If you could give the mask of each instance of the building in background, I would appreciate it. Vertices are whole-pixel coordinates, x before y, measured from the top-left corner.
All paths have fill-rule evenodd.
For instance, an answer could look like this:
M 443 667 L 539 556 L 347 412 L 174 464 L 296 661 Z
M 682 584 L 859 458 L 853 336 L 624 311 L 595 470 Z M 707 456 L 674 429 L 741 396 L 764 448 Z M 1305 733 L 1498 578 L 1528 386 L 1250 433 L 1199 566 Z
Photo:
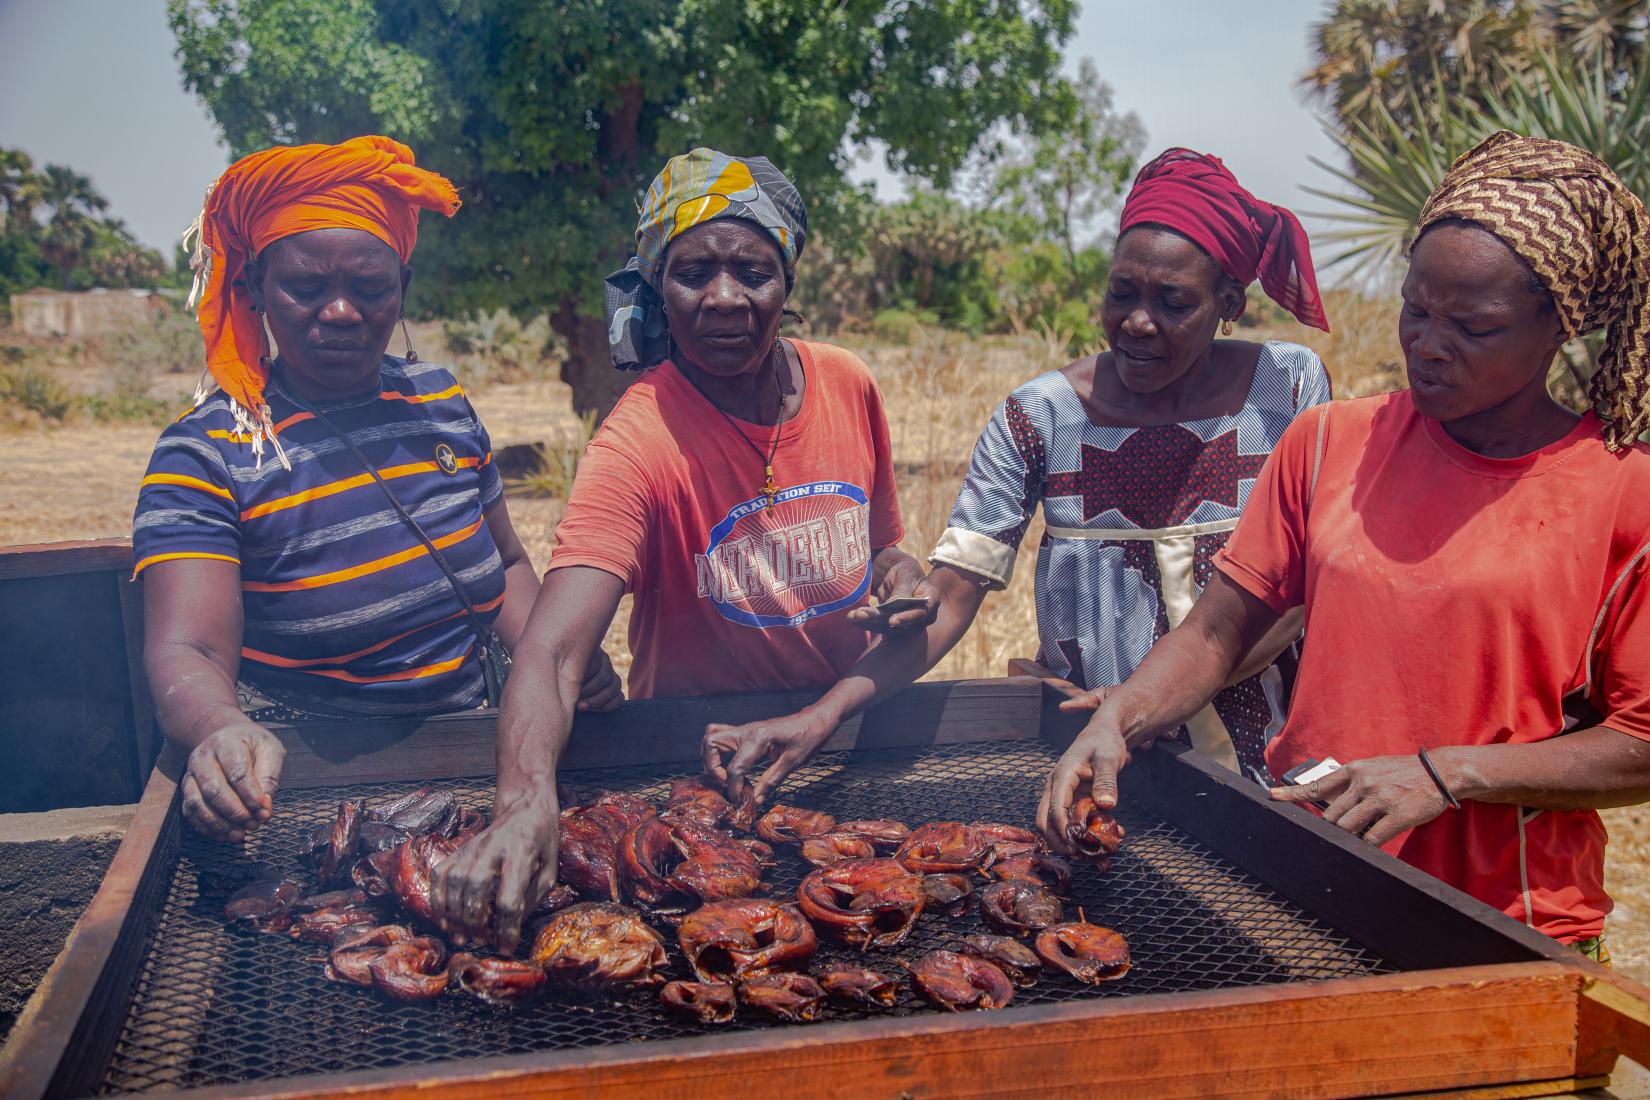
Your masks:
M 10 296 L 12 328 L 27 336 L 83 338 L 126 329 L 136 322 L 149 321 L 168 312 L 171 307 L 165 292 L 147 289 L 114 289 L 99 288 L 83 291 L 32 290 Z

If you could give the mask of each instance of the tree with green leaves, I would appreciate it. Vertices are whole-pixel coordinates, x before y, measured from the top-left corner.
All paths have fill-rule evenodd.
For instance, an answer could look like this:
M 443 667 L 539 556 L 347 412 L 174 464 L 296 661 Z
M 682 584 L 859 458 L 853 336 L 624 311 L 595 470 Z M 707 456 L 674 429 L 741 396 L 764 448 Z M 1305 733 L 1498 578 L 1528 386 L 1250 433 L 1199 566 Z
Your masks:
M 42 253 L 49 264 L 59 272 L 64 290 L 73 289 L 73 274 L 96 240 L 95 216 L 107 208 L 107 201 L 94 188 L 89 178 L 60 165 L 47 165 L 40 181 L 40 202 L 51 210 L 40 244 Z
M 568 348 L 563 371 L 578 410 L 606 412 L 626 381 L 609 367 L 600 303 L 601 278 L 629 255 L 638 194 L 668 157 L 698 144 L 767 156 L 796 180 L 809 204 L 813 226 L 827 237 L 861 195 L 845 179 L 855 150 L 876 141 L 894 168 L 942 187 L 971 156 L 996 152 L 1003 129 L 1056 133 L 1075 116 L 1076 97 L 1059 74 L 1060 50 L 1071 32 L 1076 0 L 844 0 L 831 4 L 791 0 L 168 0 L 184 83 L 205 101 L 236 157 L 278 142 L 335 140 L 380 131 L 409 143 L 424 163 L 454 179 L 467 206 L 451 223 L 428 218 L 416 262 L 412 307 L 448 313 L 506 308 L 522 316 L 546 313 Z
M 1411 244 L 1422 206 L 1458 157 L 1498 129 L 1564 141 L 1599 155 L 1641 199 L 1650 205 L 1650 53 L 1641 54 L 1636 67 L 1622 74 L 1603 56 L 1587 62 L 1573 53 L 1542 50 L 1527 58 L 1523 69 L 1503 60 L 1497 76 L 1501 88 L 1477 102 L 1466 100 L 1425 103 L 1415 94 L 1401 117 L 1383 105 L 1343 122 L 1339 138 L 1351 164 L 1346 169 L 1315 160 L 1318 166 L 1337 178 L 1341 190 L 1310 189 L 1342 209 L 1327 216 L 1339 224 L 1328 236 L 1341 248 L 1330 262 L 1349 264 L 1354 272 L 1379 277 L 1390 275 Z M 1601 343 L 1596 337 L 1566 344 L 1563 357 L 1577 387 L 1574 397 L 1585 393 Z
M 1069 127 L 1033 135 L 997 169 L 992 187 L 992 205 L 1030 217 L 1043 238 L 1058 244 L 1065 261 L 1066 289 L 1074 299 L 1088 297 L 1093 288 L 1084 284 L 1095 264 L 1081 254 L 1098 243 L 1102 217 L 1116 209 L 1131 180 L 1144 145 L 1145 130 L 1134 112 L 1120 114 L 1114 109 L 1112 89 L 1101 79 L 1092 59 L 1083 58 L 1075 85 L 1078 99 L 1075 118 Z
M 175 267 L 169 266 L 160 253 L 136 243 L 122 219 L 108 218 L 94 224 L 91 241 L 83 257 L 83 266 L 93 285 L 111 287 L 158 287 L 176 283 Z
M 32 224 L 34 207 L 39 197 L 40 182 L 34 171 L 33 159 L 21 150 L 0 148 L 0 203 L 4 208 L 0 213 L 0 233 L 16 227 Z
M 160 254 L 135 241 L 122 220 L 100 216 L 109 204 L 88 178 L 62 165 L 48 165 L 37 174 L 32 158 L 20 150 L 0 148 L 0 271 L 0 297 L 41 286 L 55 273 L 63 289 L 97 286 L 116 287 L 160 285 L 177 281 Z M 36 217 L 46 213 L 44 225 Z

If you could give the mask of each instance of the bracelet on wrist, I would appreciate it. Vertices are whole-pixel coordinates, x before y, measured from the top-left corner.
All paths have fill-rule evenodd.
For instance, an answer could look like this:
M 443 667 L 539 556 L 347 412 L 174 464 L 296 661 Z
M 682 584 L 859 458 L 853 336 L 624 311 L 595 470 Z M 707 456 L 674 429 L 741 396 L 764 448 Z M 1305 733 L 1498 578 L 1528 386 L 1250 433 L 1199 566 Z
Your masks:
M 1446 784 L 1424 747 L 1420 747 L 1417 753 L 1418 758 L 1426 771 L 1451 809 L 1460 809 L 1460 804 L 1458 800 Z

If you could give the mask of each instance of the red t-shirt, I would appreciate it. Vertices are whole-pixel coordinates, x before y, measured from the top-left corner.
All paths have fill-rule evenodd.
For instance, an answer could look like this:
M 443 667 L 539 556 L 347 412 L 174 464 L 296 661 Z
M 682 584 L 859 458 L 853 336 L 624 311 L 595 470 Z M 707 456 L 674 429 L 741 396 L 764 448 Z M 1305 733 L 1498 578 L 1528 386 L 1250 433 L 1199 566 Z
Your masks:
M 764 463 L 776 429 L 727 419 L 667 360 L 628 389 L 590 444 L 581 463 L 549 567 L 593 566 L 622 577 L 634 600 L 628 631 L 632 657 L 628 691 L 633 698 L 824 687 L 836 681 L 867 649 L 869 634 L 845 621 L 846 611 L 866 603 L 872 556 L 903 537 L 895 489 L 888 428 L 879 391 L 864 364 L 850 351 L 794 340 L 806 381 L 801 411 L 782 426 L 773 465 L 778 492 L 770 508 L 763 493 Z
M 1342 762 L 1445 746 L 1536 742 L 1565 733 L 1566 713 L 1591 708 L 1591 723 L 1650 741 L 1650 580 L 1650 447 L 1613 455 L 1604 448 L 1599 420 L 1589 412 L 1567 436 L 1527 457 L 1488 459 L 1455 444 L 1437 421 L 1418 415 L 1407 392 L 1324 406 L 1321 467 L 1314 472 L 1321 417 L 1308 411 L 1287 430 L 1257 482 L 1239 526 L 1215 562 L 1226 575 L 1279 612 L 1304 603 L 1307 619 L 1302 659 L 1287 722 L 1266 753 L 1273 775 L 1306 760 L 1331 756 Z M 1605 829 L 1594 811 L 1528 811 L 1511 805 L 1467 802 L 1384 846 L 1400 858 L 1565 942 L 1599 935 L 1612 904 L 1603 886 Z

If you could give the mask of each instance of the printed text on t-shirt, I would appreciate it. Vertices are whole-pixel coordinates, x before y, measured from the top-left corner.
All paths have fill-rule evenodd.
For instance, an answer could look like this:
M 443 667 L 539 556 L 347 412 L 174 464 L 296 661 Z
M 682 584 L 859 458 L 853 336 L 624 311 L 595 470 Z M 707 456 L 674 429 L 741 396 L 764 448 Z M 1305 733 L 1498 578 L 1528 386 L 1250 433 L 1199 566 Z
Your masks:
M 868 586 L 870 546 L 868 501 L 862 489 L 842 482 L 817 482 L 788 488 L 777 494 L 771 507 L 763 496 L 736 505 L 712 532 L 707 552 L 695 555 L 697 596 L 709 599 L 727 619 L 753 626 L 797 626 L 818 615 L 856 604 Z

